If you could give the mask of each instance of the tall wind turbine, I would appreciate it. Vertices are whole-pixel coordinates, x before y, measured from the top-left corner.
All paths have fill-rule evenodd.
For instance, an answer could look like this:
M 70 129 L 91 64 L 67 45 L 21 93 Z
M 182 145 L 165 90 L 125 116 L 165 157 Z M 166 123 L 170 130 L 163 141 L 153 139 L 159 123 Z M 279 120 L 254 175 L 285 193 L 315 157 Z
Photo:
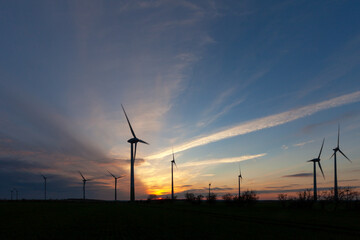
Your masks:
M 338 134 L 337 147 L 333 149 L 334 153 L 333 154 L 330 158 L 334 156 L 334 199 L 337 200 L 338 200 L 338 192 L 337 175 L 337 154 L 335 153 L 340 152 L 348 161 L 352 162 L 351 161 L 340 149 L 339 143 L 340 129 L 340 125 L 338 125 Z
M 171 182 L 172 186 L 171 189 L 172 187 L 171 191 L 172 189 L 171 195 L 171 199 L 174 200 L 174 187 L 173 172 L 173 166 L 175 165 L 177 167 L 174 156 L 174 151 L 173 154 L 173 158 L 171 162 Z
M 44 176 L 44 175 L 40 175 L 43 177 L 44 181 L 44 200 L 48 199 L 47 198 L 47 177 Z
M 136 157 L 137 144 L 138 142 L 146 144 L 148 144 L 148 143 L 142 140 L 137 138 L 133 130 L 127 115 L 123 106 L 124 105 L 121 105 L 125 115 L 131 132 L 133 136 L 133 138 L 129 139 L 128 142 L 129 143 L 131 144 L 131 178 L 130 185 L 130 201 L 135 201 L 135 191 L 134 172 L 134 165 Z M 134 146 L 135 144 L 135 148 L 134 150 Z
M 241 197 L 240 192 L 241 194 L 240 189 L 240 183 L 242 179 L 241 171 L 240 166 L 239 164 L 239 168 L 238 183 L 238 196 L 240 200 L 240 195 Z
M 118 179 L 123 177 L 124 176 L 119 176 L 117 177 L 114 175 L 109 171 L 108 171 L 110 175 L 114 178 L 115 182 L 115 201 L 117 201 L 117 181 Z
M 83 176 L 81 172 L 79 170 L 79 173 L 81 176 L 83 180 L 82 179 L 83 183 L 83 200 L 85 200 L 85 186 L 87 181 L 91 181 L 93 179 L 87 179 Z
M 318 163 L 318 165 L 321 171 L 324 178 L 325 180 L 325 178 L 320 162 L 320 158 L 322 151 L 325 139 L 324 137 L 323 141 L 318 157 L 308 161 L 309 162 L 313 162 L 313 169 L 314 181 L 313 185 L 314 183 L 314 201 L 317 201 L 317 193 L 316 176 L 316 163 Z

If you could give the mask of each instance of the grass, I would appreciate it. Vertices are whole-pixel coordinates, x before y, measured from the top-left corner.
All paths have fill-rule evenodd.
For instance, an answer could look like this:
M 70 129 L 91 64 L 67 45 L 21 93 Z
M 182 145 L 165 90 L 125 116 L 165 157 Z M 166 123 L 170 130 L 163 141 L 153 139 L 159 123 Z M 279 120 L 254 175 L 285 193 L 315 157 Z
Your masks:
M 341 208 L 335 210 L 323 209 L 316 205 L 313 209 L 296 209 L 282 208 L 279 202 L 258 202 L 254 206 L 244 207 L 233 205 L 228 205 L 223 202 L 219 202 L 212 204 L 193 204 L 181 201 L 173 202 L 141 202 L 135 203 L 117 202 L 45 201 L 5 201 L 0 203 L 1 220 L 0 225 L 0 239 L 206 239 L 237 239 L 241 238 L 260 239 L 355 239 L 360 237 L 360 211 Z

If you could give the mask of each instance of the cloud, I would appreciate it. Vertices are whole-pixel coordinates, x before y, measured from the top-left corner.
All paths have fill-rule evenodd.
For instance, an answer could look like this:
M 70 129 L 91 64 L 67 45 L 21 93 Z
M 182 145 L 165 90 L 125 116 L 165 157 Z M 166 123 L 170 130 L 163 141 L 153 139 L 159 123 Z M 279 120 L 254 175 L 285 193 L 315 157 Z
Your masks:
M 301 147 L 309 143 L 311 143 L 315 141 L 313 140 L 309 140 L 309 141 L 297 143 L 298 144 L 293 144 L 294 147 Z
M 207 119 L 202 121 L 197 124 L 198 127 L 203 127 L 210 124 L 215 121 L 222 116 L 229 112 L 230 110 L 244 101 L 245 100 L 241 99 L 234 102 L 229 105 L 225 106 L 222 110 L 215 114 L 211 117 L 207 118 Z
M 289 184 L 291 185 L 277 186 L 273 186 L 275 187 L 271 186 L 270 186 L 264 188 L 273 189 L 281 189 L 288 188 L 300 185 L 298 184 Z
M 301 130 L 305 133 L 308 133 L 313 131 L 315 129 L 321 127 L 337 124 L 346 120 L 354 118 L 360 115 L 360 111 L 353 111 L 344 114 L 337 118 L 331 120 L 318 123 L 312 124 L 306 126 Z
M 350 179 L 346 180 L 338 180 L 338 182 L 348 182 L 357 181 L 360 179 Z
M 251 155 L 246 155 L 237 157 L 229 158 L 214 159 L 201 161 L 193 162 L 187 162 L 183 164 L 181 164 L 181 167 L 190 167 L 208 165 L 213 165 L 226 163 L 230 163 L 248 160 L 257 158 L 262 157 L 266 155 L 266 153 L 261 153 L 263 154 Z
M 348 104 L 353 103 L 360 101 L 360 90 L 352 93 L 344 95 L 321 102 L 314 104 L 308 105 L 303 107 L 257 119 L 249 121 L 227 129 L 205 136 L 200 137 L 196 139 L 184 143 L 174 147 L 174 152 L 179 152 L 218 141 L 236 136 L 242 135 L 260 130 L 277 126 L 314 114 L 320 111 L 337 107 Z M 145 157 L 147 159 L 157 159 L 162 158 L 172 153 L 172 149 L 170 148 L 161 152 Z
M 211 177 L 216 175 L 214 174 L 204 174 L 200 176 L 207 177 Z
M 313 175 L 313 173 L 297 173 L 299 174 L 285 175 L 281 177 L 312 177 Z
M 288 148 L 288 146 L 286 145 L 282 145 L 282 147 L 280 147 L 284 150 L 287 150 Z

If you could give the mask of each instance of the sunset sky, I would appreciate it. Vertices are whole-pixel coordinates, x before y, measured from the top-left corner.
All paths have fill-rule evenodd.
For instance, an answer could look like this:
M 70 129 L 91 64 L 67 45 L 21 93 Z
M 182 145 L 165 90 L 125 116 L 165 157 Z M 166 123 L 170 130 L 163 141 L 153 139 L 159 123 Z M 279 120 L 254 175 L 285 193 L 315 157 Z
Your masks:
M 215 192 L 220 196 L 225 193 L 237 194 L 237 177 L 240 164 L 243 177 L 242 188 L 256 191 L 262 199 L 276 199 L 278 193 L 292 194 L 313 187 L 312 164 L 306 161 L 318 156 L 323 137 L 325 141 L 321 162 L 325 175 L 325 180 L 318 170 L 318 190 L 333 187 L 333 159 L 329 159 L 336 144 L 338 123 L 340 126 L 340 148 L 353 162 L 338 156 L 338 177 L 340 186 L 360 186 L 360 1 L 172 1 L 164 0 L 142 1 L 0 1 L 0 199 L 8 199 L 13 188 L 18 189 L 20 198 L 39 199 L 43 198 L 43 181 L 41 174 L 48 176 L 48 198 L 82 198 L 82 184 L 79 169 L 85 177 L 95 179 L 87 183 L 87 198 L 113 200 L 113 180 L 106 171 L 126 176 L 118 181 L 118 199 L 128 200 L 130 189 L 130 144 L 126 142 L 132 136 L 121 108 L 123 104 L 137 136 L 151 145 L 139 144 L 135 168 L 136 199 L 145 199 L 150 194 L 167 195 L 171 192 L 170 163 L 173 148 L 178 168 L 174 172 L 176 196 L 183 198 L 185 192 L 205 193 L 210 181 Z

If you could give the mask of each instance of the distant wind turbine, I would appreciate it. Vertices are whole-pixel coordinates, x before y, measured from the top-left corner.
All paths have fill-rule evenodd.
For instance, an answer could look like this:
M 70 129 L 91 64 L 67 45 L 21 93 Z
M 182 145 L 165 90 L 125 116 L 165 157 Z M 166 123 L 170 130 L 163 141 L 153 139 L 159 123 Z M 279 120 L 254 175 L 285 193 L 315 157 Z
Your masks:
M 322 151 L 325 139 L 324 137 L 322 144 L 318 157 L 308 161 L 309 162 L 313 162 L 313 169 L 314 181 L 313 185 L 314 183 L 314 201 L 317 201 L 317 193 L 316 176 L 316 164 L 317 162 L 324 178 L 325 180 L 325 178 L 320 162 L 320 158 Z
M 332 158 L 334 155 L 334 200 L 338 200 L 338 192 L 337 175 L 337 154 L 335 153 L 340 152 L 348 161 L 352 162 L 351 161 L 340 149 L 339 143 L 340 129 L 340 125 L 338 125 L 338 134 L 337 147 L 333 149 L 334 153 L 333 154 L 330 158 Z
M 171 196 L 172 200 L 174 200 L 174 187 L 173 172 L 173 166 L 175 165 L 177 167 L 175 160 L 174 153 L 173 151 L 173 158 L 171 162 L 171 183 L 172 185 L 171 189 L 172 187 L 171 191 L 172 189 Z
M 91 181 L 93 179 L 87 179 L 83 176 L 81 172 L 79 170 L 79 173 L 81 176 L 83 180 L 82 179 L 83 183 L 83 200 L 85 200 L 85 186 L 87 181 Z
M 44 181 L 44 200 L 48 199 L 47 198 L 47 177 L 43 175 L 40 175 L 43 177 Z
M 124 176 L 119 176 L 117 177 L 109 171 L 108 171 L 110 175 L 114 178 L 115 182 L 115 201 L 117 201 L 117 181 L 118 179 L 123 177 Z
M 211 183 L 209 183 L 209 193 L 208 197 L 210 197 L 207 199 L 211 200 L 210 199 L 211 192 L 210 194 L 211 190 Z
M 11 200 L 13 200 L 13 194 L 15 191 L 16 195 L 16 200 L 18 200 L 18 190 L 16 188 L 12 188 L 14 189 L 11 191 Z
M 131 132 L 133 137 L 127 141 L 131 144 L 131 172 L 130 195 L 130 201 L 135 201 L 135 191 L 134 172 L 134 165 L 136 157 L 137 145 L 138 142 L 146 144 L 148 144 L 148 143 L 142 140 L 137 138 L 134 132 L 127 115 L 123 106 L 124 105 L 121 105 L 126 118 Z M 134 148 L 134 144 L 135 146 L 135 151 Z
M 240 188 L 240 183 L 242 180 L 242 178 L 240 166 L 239 164 L 239 168 L 238 183 L 238 194 L 239 200 L 241 195 Z

